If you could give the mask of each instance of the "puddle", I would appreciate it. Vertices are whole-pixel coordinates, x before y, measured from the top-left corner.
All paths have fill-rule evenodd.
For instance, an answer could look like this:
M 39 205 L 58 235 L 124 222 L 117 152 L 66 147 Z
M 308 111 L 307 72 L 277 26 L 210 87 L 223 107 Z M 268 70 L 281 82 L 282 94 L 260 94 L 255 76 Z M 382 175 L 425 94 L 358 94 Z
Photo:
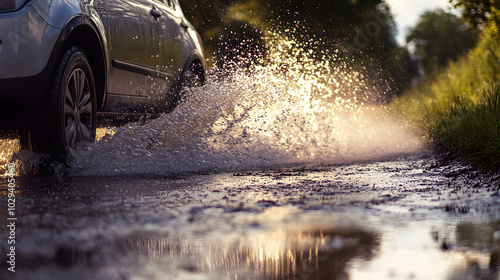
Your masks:
M 493 182 L 486 179 L 444 176 L 425 159 L 406 160 L 339 166 L 302 167 L 205 175 L 93 177 L 20 177 L 18 193 L 17 265 L 15 274 L 6 273 L 6 263 L 0 264 L 0 277 L 10 279 L 311 279 L 499 279 L 498 251 L 500 244 L 500 198 Z M 0 255 L 7 255 L 8 245 L 0 240 Z M 2 183 L 0 203 L 6 203 L 6 190 Z M 476 179 L 488 186 L 480 189 L 474 187 Z M 6 211 L 1 209 L 0 218 L 5 219 Z M 2 237 L 8 233 L 1 228 Z

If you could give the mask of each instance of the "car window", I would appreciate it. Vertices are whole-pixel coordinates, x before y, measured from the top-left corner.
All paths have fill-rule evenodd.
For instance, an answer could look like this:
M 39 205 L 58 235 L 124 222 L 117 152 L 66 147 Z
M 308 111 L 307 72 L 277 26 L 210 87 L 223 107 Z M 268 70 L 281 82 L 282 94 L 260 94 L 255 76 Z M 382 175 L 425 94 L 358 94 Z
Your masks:
M 155 0 L 153 1 L 159 2 L 169 7 L 174 10 L 176 10 L 177 5 L 177 1 L 173 0 Z
M 154 2 L 158 2 L 165 5 L 166 4 L 166 0 L 165 1 L 163 0 L 153 0 Z
M 176 6 L 176 1 L 174 0 L 164 0 L 168 2 L 168 6 L 169 6 L 173 9 L 175 10 L 177 5 Z

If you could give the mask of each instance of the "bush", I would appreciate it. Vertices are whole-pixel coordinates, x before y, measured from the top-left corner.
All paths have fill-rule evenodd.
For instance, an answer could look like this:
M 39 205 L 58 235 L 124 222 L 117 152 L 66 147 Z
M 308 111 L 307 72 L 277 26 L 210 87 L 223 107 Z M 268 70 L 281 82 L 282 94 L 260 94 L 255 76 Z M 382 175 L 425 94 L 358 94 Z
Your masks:
M 462 57 L 456 62 L 451 62 L 449 66 L 432 80 L 429 80 L 407 92 L 393 103 L 394 107 L 404 114 L 413 124 L 425 134 L 434 148 L 453 152 L 455 155 L 466 158 L 479 165 L 490 168 L 500 168 L 500 95 L 499 91 L 500 77 L 500 52 L 498 28 L 494 25 L 490 25 L 483 33 L 479 43 L 466 57 Z

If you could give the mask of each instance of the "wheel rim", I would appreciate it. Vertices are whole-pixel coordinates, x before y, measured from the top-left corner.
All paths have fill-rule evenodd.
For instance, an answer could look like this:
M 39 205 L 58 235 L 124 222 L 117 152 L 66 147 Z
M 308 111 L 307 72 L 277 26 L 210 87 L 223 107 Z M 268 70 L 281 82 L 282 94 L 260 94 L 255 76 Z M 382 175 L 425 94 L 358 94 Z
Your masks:
M 88 79 L 83 69 L 77 68 L 71 74 L 65 89 L 64 113 L 65 119 L 65 128 L 66 144 L 70 147 L 75 147 L 76 144 L 82 141 L 91 141 L 92 111 L 92 106 L 91 93 Z

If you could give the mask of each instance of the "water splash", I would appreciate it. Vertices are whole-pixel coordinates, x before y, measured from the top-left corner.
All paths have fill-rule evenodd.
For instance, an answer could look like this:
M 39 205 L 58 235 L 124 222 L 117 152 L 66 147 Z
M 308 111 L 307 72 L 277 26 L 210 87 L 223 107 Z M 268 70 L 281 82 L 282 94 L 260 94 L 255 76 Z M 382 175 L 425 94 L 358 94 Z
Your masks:
M 421 146 L 419 139 L 406 130 L 403 122 L 389 115 L 386 108 L 369 103 L 377 94 L 370 91 L 361 75 L 342 66 L 332 64 L 329 59 L 319 62 L 312 58 L 312 51 L 300 46 L 296 41 L 274 34 L 270 44 L 266 61 L 249 69 L 233 69 L 229 72 L 214 71 L 208 75 L 207 82 L 203 87 L 186 90 L 185 100 L 174 112 L 143 123 L 132 123 L 119 128 L 95 143 L 78 150 L 72 163 L 71 173 L 78 175 L 156 174 L 160 175 L 190 172 L 219 172 L 258 168 L 280 165 L 307 164 L 332 164 L 379 159 L 418 151 Z
M 19 151 L 19 140 L 17 139 L 12 139 L 9 134 L 5 139 L 0 139 L 0 177 L 4 176 L 6 175 L 3 175 L 8 173 L 7 168 L 8 164 L 11 162 L 13 154 Z

